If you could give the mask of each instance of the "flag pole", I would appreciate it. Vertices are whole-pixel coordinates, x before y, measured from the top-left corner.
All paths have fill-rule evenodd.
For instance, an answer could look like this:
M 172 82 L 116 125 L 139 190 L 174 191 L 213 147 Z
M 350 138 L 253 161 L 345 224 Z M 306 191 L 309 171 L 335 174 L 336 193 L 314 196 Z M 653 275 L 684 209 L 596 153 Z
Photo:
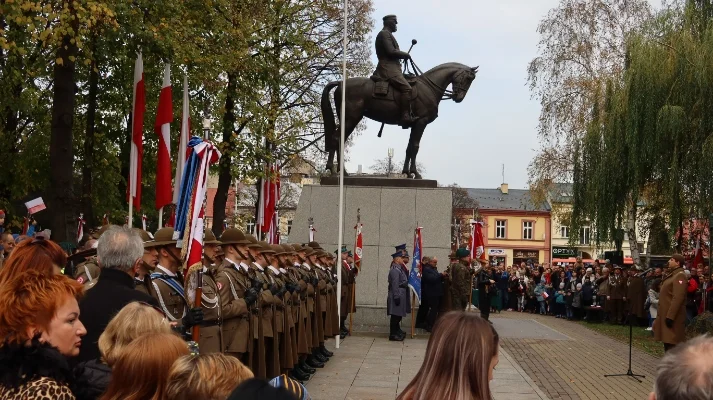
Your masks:
M 161 229 L 163 226 L 163 211 L 164 207 L 161 207 L 159 210 L 158 227 L 158 229 Z
M 354 278 L 351 293 L 350 309 L 348 310 L 350 319 L 349 326 L 349 337 L 352 333 L 353 321 L 353 316 L 354 312 L 353 311 L 355 303 L 356 281 Z M 356 255 L 358 240 L 358 236 L 360 220 L 360 207 L 357 210 L 357 223 L 355 226 L 355 238 L 354 251 Z M 356 262 L 353 268 L 357 268 Z M 361 256 L 358 261 L 361 262 Z
M 344 0 L 343 48 L 342 71 L 343 77 L 341 95 L 340 135 L 339 180 L 339 223 L 338 244 L 337 248 L 341 249 L 343 243 L 344 191 L 344 152 L 345 130 L 345 116 L 346 86 L 347 72 L 346 68 L 347 52 L 348 0 Z M 341 295 L 342 273 L 336 275 L 338 280 L 337 291 L 337 303 L 338 319 L 341 320 Z M 340 334 L 335 335 L 336 348 L 340 348 Z
M 129 207 L 128 224 L 127 224 L 129 228 L 132 228 L 133 226 L 132 221 L 133 223 L 133 196 L 130 195 L 129 198 Z

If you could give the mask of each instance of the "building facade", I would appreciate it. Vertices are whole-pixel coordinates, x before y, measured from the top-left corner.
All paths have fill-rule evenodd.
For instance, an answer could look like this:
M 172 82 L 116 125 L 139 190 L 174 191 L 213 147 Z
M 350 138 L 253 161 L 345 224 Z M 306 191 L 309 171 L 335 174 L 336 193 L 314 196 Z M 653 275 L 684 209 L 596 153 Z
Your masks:
M 547 263 L 551 262 L 551 215 L 549 203 L 534 205 L 528 189 L 509 189 L 508 184 L 503 184 L 497 189 L 466 189 L 470 197 L 477 201 L 479 206 L 476 218 L 485 222 L 484 238 L 486 255 L 492 264 L 502 263 L 508 265 L 531 262 Z M 458 214 L 459 218 L 467 218 L 469 210 L 460 210 Z M 475 210 L 470 210 L 470 215 L 475 216 Z

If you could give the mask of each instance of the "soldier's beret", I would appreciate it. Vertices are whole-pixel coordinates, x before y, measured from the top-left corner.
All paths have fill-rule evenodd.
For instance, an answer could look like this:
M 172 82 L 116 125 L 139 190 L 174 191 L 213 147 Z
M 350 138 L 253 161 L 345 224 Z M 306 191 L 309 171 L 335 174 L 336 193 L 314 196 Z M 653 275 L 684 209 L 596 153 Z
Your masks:
M 381 19 L 384 21 L 386 21 L 390 19 L 397 19 L 397 16 L 393 14 L 390 14 L 385 16 Z
M 455 254 L 456 258 L 461 258 L 466 257 L 470 255 L 470 251 L 468 249 L 464 248 L 458 248 Z

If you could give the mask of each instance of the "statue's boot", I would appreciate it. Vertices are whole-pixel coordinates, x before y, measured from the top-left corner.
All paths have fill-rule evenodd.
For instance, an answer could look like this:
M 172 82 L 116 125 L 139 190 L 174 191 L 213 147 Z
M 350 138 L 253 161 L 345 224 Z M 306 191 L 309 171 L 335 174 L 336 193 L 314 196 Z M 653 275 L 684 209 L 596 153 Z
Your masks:
M 402 93 L 400 107 L 401 117 L 399 125 L 404 129 L 408 129 L 415 120 L 411 114 L 411 109 L 412 93 L 413 92 L 410 91 Z

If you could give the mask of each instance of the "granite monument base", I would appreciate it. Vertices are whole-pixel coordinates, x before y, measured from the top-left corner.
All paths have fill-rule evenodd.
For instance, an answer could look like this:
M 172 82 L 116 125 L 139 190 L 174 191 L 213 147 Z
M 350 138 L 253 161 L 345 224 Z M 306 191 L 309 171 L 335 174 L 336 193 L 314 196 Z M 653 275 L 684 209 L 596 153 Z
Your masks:
M 363 252 L 362 265 L 357 280 L 356 302 L 358 310 L 353 323 L 388 327 L 389 321 L 386 311 L 389 266 L 397 245 L 406 243 L 409 254 L 413 255 L 414 229 L 422 226 L 423 256 L 439 257 L 441 270 L 446 267 L 451 249 L 452 193 L 450 188 L 406 187 L 390 187 L 388 179 L 383 179 L 384 186 L 345 186 L 343 243 L 353 251 L 355 240 L 355 229 L 358 209 L 361 216 L 363 240 Z M 335 186 L 305 185 L 301 194 L 289 237 L 290 243 L 307 243 L 309 239 L 309 217 L 313 218 L 316 240 L 327 251 L 337 251 L 339 187 Z M 410 329 L 410 319 L 404 317 L 403 330 L 407 319 Z

